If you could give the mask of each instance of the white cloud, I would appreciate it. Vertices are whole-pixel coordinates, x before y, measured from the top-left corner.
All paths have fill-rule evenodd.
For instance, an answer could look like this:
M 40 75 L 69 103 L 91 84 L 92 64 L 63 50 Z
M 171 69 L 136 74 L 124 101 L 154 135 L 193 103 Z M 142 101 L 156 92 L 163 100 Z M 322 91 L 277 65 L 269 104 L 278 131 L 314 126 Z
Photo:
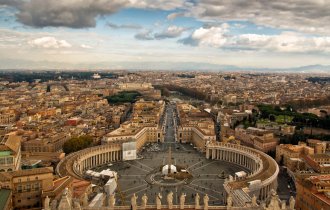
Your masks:
M 206 28 L 204 27 L 199 28 L 194 31 L 188 39 L 183 40 L 183 43 L 188 44 L 202 46 L 220 47 L 227 43 L 227 36 L 226 34 L 230 31 L 228 30 L 229 26 L 228 24 L 223 24 L 220 26 L 214 26 Z
M 92 49 L 94 47 L 84 44 L 79 45 L 82 47 L 80 48 L 88 49 Z
M 135 35 L 135 38 L 139 40 L 157 40 L 175 38 L 179 37 L 183 34 L 182 33 L 188 30 L 188 28 L 181 27 L 173 25 L 171 25 L 164 29 L 164 30 L 157 33 L 155 33 L 151 30 L 147 30 L 147 29 L 142 30 Z
M 59 40 L 54 37 L 49 36 L 45 36 L 45 37 L 38 38 L 30 41 L 28 42 L 31 46 L 39 48 L 55 49 L 64 48 L 70 48 L 73 46 L 65 40 Z
M 330 51 L 330 37 L 307 37 L 302 35 L 298 33 L 288 32 L 284 32 L 278 35 L 269 35 L 247 34 L 243 34 L 232 38 L 231 43 L 227 44 L 237 48 L 258 50 L 267 51 L 283 52 L 296 53 L 306 53 L 310 52 L 329 53 Z
M 196 30 L 188 37 L 180 41 L 183 42 L 182 43 L 195 46 L 206 46 L 235 51 L 260 51 L 273 52 L 296 53 L 330 53 L 330 37 L 315 37 L 306 36 L 302 34 L 293 32 L 286 32 L 276 35 L 249 34 L 231 35 L 228 26 L 223 24 L 223 25 L 218 27 L 214 26 L 208 28 L 202 27 Z
M 175 26 L 176 25 L 172 25 L 172 26 L 167 27 L 165 30 L 159 33 L 157 33 L 153 36 L 157 39 L 158 39 L 175 38 L 180 36 L 183 32 L 187 30 L 187 28 Z
M 142 8 L 155 9 L 169 10 L 173 10 L 177 8 L 182 8 L 185 4 L 185 0 L 129 0 L 130 4 L 129 2 L 128 7 Z
M 178 17 L 184 16 L 184 13 L 172 13 L 168 15 L 167 18 L 169 20 L 173 20 L 177 18 Z
M 1 0 L 0 5 L 6 5 L 14 7 L 19 11 L 15 14 L 18 21 L 26 25 L 37 27 L 42 27 L 53 26 L 55 27 L 62 26 L 75 28 L 96 27 L 96 18 L 99 16 L 112 14 L 129 4 L 128 0 L 55 0 L 37 0 L 15 1 Z
M 191 7 L 187 8 L 186 15 L 194 16 L 201 19 L 218 21 L 235 20 L 250 21 L 258 25 L 268 26 L 276 28 L 287 29 L 316 34 L 330 34 L 330 26 L 325 23 L 330 23 L 330 0 L 278 0 L 274 1 L 256 0 L 252 1 L 232 0 L 201 0 Z
M 37 27 L 44 27 L 51 26 L 55 27 L 62 26 L 75 28 L 96 27 L 97 17 L 115 13 L 124 8 L 135 8 L 174 11 L 177 11 L 166 16 L 168 20 L 172 20 L 179 16 L 188 16 L 195 17 L 201 20 L 223 21 L 232 20 L 250 21 L 258 25 L 267 26 L 288 30 L 293 30 L 315 34 L 330 34 L 330 16 L 330 0 L 275 0 L 271 1 L 263 0 L 255 0 L 251 1 L 247 0 L 182 0 L 69 0 L 25 0 L 27 1 L 0 0 L 0 6 L 5 5 L 14 7 L 18 10 L 15 14 L 18 21 L 26 25 Z
M 152 31 L 150 30 L 143 30 L 141 31 L 134 36 L 136 39 L 141 40 L 153 40 L 154 38 L 152 34 Z

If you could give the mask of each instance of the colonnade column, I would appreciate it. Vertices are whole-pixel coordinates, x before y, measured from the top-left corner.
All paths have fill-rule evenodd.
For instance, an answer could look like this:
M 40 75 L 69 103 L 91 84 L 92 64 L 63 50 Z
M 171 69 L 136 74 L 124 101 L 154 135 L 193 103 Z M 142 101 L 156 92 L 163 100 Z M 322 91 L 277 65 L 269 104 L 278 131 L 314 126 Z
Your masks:
M 215 159 L 215 149 L 212 149 L 212 159 Z

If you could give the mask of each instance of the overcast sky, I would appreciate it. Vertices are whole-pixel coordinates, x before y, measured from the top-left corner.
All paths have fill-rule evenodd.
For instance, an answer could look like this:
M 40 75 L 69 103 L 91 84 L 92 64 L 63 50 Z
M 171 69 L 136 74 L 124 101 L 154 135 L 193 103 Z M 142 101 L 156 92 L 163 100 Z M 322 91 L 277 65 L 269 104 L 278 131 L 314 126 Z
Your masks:
M 169 0 L 0 0 L 0 68 L 29 68 L 36 69 L 51 68 L 80 69 L 177 69 L 200 68 L 204 69 L 213 68 L 218 65 L 232 65 L 240 67 L 273 68 L 284 68 L 318 64 L 325 65 L 330 65 L 330 0 Z

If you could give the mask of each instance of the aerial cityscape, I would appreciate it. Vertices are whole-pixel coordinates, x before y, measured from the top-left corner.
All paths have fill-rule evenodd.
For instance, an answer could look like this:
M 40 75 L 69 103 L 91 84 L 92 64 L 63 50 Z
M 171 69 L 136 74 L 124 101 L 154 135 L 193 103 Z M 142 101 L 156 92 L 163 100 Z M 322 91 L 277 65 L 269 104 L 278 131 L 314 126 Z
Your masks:
M 252 1 L 232 0 L 53 0 L 0 0 L 0 210 L 142 210 L 167 209 L 280 210 L 330 210 L 330 28 L 326 23 L 330 21 L 330 2 L 326 0 L 307 1 L 303 0 Z

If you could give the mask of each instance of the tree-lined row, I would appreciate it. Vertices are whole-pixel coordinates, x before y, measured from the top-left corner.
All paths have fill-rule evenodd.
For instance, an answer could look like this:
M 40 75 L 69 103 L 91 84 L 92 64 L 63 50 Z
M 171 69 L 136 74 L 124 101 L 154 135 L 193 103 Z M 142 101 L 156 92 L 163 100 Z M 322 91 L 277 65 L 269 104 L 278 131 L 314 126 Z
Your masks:
M 34 80 L 40 80 L 40 82 L 55 81 L 62 79 L 69 79 L 73 78 L 77 80 L 90 80 L 95 72 L 85 72 L 69 71 L 71 72 L 65 71 L 61 72 L 55 71 L 35 71 L 37 72 L 26 71 L 14 72 L 9 71 L 5 72 L 0 72 L 0 78 L 5 81 L 14 82 L 27 82 L 32 83 L 36 81 Z M 99 73 L 102 78 L 117 78 L 118 76 L 119 75 L 113 73 L 101 72 L 103 73 Z
M 260 116 L 259 115 L 260 118 L 269 119 L 276 119 L 277 116 L 286 116 L 291 119 L 293 119 L 289 123 L 296 126 L 301 127 L 305 127 L 305 126 L 322 128 L 326 129 L 330 129 L 330 116 L 328 115 L 324 118 L 318 117 L 317 115 L 310 113 L 300 113 L 295 110 L 292 105 L 287 105 L 285 109 L 282 110 L 279 106 L 265 105 L 258 105 Z
M 326 96 L 325 96 L 322 98 L 314 100 L 307 99 L 295 100 L 288 102 L 288 104 L 289 104 L 296 109 L 300 109 L 309 108 L 317 107 L 325 105 L 330 105 L 330 95 Z

